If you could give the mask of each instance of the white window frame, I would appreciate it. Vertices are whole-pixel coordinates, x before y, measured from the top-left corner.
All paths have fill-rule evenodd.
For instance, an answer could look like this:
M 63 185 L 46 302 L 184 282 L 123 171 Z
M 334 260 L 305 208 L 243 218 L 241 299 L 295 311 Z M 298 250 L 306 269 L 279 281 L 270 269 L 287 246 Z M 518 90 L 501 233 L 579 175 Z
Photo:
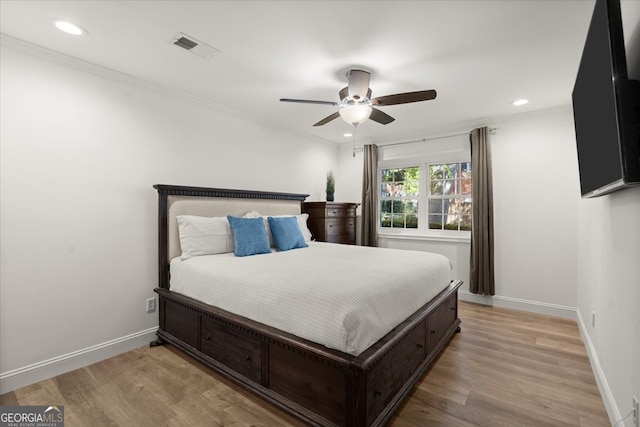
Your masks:
M 431 187 L 430 170 L 432 166 L 439 165 L 455 164 L 461 166 L 467 162 L 470 166 L 470 161 L 450 161 L 448 162 L 431 162 L 426 165 L 426 173 L 428 174 L 427 183 L 427 199 L 426 203 L 427 207 L 427 229 L 435 231 L 439 230 L 443 231 L 447 230 L 443 228 L 439 229 L 435 229 L 429 228 L 431 216 L 429 205 L 429 200 L 440 200 L 463 199 L 461 200 L 471 199 L 472 195 L 468 194 L 458 193 L 437 195 L 431 194 Z M 454 177 L 454 181 L 462 181 L 462 175 Z M 471 230 L 448 230 L 457 232 L 464 231 L 468 232 Z M 471 175 L 467 178 L 471 181 Z M 446 180 L 444 177 L 442 181 Z M 471 212 L 468 213 L 470 216 Z
M 406 168 L 418 165 L 420 169 L 420 176 L 419 180 L 420 192 L 418 199 L 418 228 L 381 227 L 381 206 L 382 198 L 378 197 L 377 218 L 378 236 L 389 239 L 424 240 L 458 242 L 470 242 L 471 232 L 463 230 L 436 230 L 428 228 L 428 218 L 429 164 L 441 164 L 470 162 L 470 151 L 464 150 L 458 150 L 454 152 L 435 152 L 431 154 L 418 156 L 402 156 L 402 158 L 384 159 L 379 162 L 377 175 L 378 179 L 377 186 L 378 196 L 380 195 L 382 182 L 381 178 L 383 169 Z

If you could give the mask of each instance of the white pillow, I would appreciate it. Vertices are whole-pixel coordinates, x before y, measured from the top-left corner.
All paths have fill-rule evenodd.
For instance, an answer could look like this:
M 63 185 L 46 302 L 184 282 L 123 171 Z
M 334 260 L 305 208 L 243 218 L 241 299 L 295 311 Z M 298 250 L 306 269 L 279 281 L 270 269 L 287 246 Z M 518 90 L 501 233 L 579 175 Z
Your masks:
M 306 242 L 310 242 L 312 238 L 312 234 L 307 225 L 307 221 L 309 217 L 309 213 L 301 213 L 303 214 L 295 215 L 297 219 L 299 227 L 303 235 Z
M 270 215 L 273 217 L 286 217 L 295 216 L 297 220 L 300 229 L 303 235 L 306 242 L 311 242 L 312 235 L 307 225 L 307 220 L 309 216 L 306 212 L 298 215 Z M 253 218 L 262 217 L 266 227 L 270 243 L 273 248 L 275 245 L 271 231 L 268 222 L 268 217 L 262 215 L 256 211 L 250 211 L 243 216 L 246 218 Z
M 234 243 L 233 236 L 229 222 L 226 217 L 204 217 L 188 215 L 180 215 L 175 218 L 177 218 L 180 242 L 182 253 L 181 258 L 184 260 L 195 256 L 225 253 L 234 251 Z

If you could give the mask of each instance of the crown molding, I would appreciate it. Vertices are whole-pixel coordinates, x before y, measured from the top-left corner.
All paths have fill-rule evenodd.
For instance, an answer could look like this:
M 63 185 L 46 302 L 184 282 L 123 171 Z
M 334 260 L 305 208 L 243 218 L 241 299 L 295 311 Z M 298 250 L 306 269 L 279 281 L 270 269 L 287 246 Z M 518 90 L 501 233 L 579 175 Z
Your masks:
M 312 142 L 324 144 L 336 148 L 338 143 L 328 140 L 284 126 L 279 126 L 261 118 L 226 106 L 205 98 L 172 88 L 168 88 L 138 77 L 71 56 L 5 34 L 0 32 L 0 46 L 8 48 L 60 65 L 100 77 L 109 80 L 131 86 L 144 91 L 178 100 L 208 109 L 216 112 L 255 123 L 265 127 L 296 136 Z

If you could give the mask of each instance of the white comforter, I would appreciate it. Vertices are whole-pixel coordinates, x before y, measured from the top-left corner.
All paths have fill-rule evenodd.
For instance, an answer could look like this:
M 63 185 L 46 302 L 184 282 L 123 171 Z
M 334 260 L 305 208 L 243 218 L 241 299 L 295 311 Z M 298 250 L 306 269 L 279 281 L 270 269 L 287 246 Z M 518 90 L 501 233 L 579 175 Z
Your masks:
M 440 292 L 450 283 L 452 264 L 446 257 L 433 253 L 310 242 L 308 248 L 244 257 L 235 257 L 232 253 L 194 257 L 183 261 L 178 257 L 171 261 L 171 290 L 337 350 L 357 356 Z

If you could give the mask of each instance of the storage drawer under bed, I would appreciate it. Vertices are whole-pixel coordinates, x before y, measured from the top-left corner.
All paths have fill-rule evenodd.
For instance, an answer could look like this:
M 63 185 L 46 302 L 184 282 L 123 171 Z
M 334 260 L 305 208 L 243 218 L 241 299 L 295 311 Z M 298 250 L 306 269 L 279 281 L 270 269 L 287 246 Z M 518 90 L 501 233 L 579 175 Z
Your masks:
M 404 386 L 409 378 L 414 374 L 426 357 L 425 340 L 425 323 L 423 320 L 400 342 L 380 359 L 378 363 L 366 374 L 366 424 L 370 425 L 379 416 L 383 410 Z
M 258 337 L 249 333 L 230 323 L 204 316 L 202 318 L 201 341 L 201 351 L 205 354 L 220 362 L 233 370 L 258 383 L 261 383 L 261 367 L 262 363 L 261 348 L 261 342 Z
M 457 317 L 457 294 L 453 294 L 446 298 L 444 302 L 434 311 L 427 317 L 427 352 L 430 353 L 437 347 L 445 336 L 451 326 Z

